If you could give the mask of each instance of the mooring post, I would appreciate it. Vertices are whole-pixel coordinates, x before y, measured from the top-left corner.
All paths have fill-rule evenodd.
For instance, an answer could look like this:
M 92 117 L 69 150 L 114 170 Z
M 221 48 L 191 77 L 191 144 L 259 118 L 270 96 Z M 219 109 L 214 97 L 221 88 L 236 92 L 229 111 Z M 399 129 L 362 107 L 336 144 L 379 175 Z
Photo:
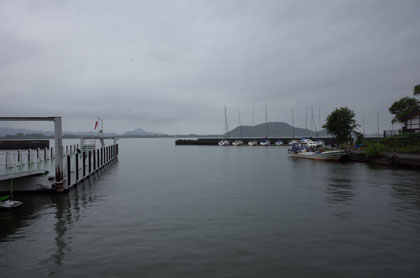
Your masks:
M 96 170 L 96 150 L 93 150 L 93 172 L 97 171 Z
M 71 186 L 71 156 L 69 155 L 67 155 L 67 180 L 68 178 L 67 188 L 68 190 Z
M 61 117 L 54 117 L 54 121 L 55 151 L 56 152 L 55 159 L 55 188 L 56 192 L 63 192 L 64 190 L 63 184 L 64 180 L 63 171 L 63 156 L 62 135 L 62 121 Z
M 92 159 L 91 161 L 92 152 L 90 151 L 88 151 L 88 174 L 91 174 L 91 168 L 92 170 L 91 165 Z
M 83 179 L 85 178 L 86 174 L 86 153 L 84 152 L 82 152 L 82 165 L 83 169 L 82 173 L 83 175 Z
M 75 168 L 76 172 L 76 185 L 79 180 L 79 157 L 77 152 L 75 152 L 75 166 L 76 170 Z

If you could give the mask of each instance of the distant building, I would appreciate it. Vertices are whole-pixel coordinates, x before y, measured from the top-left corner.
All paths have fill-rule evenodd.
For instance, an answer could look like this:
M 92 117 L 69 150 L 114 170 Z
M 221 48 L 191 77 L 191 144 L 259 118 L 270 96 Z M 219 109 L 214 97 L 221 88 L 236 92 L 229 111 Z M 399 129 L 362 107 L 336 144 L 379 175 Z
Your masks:
M 407 115 L 403 120 L 404 120 L 404 126 L 402 127 L 403 133 L 420 133 L 420 110 Z

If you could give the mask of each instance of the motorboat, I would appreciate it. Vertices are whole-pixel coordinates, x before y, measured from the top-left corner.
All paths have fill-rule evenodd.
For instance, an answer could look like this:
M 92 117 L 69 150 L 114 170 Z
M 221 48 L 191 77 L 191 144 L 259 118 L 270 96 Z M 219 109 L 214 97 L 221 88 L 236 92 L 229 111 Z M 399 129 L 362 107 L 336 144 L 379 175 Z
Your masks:
M 0 210 L 7 210 L 15 208 L 21 206 L 23 203 L 24 202 L 11 200 L 10 201 L 9 196 L 2 196 L 0 199 Z
M 337 161 L 342 157 L 347 154 L 347 152 L 343 150 L 335 150 L 321 151 L 317 150 L 313 147 L 309 146 L 306 141 L 300 140 L 293 144 L 292 148 L 288 150 L 288 153 L 289 157 L 299 158 L 303 158 L 315 160 Z

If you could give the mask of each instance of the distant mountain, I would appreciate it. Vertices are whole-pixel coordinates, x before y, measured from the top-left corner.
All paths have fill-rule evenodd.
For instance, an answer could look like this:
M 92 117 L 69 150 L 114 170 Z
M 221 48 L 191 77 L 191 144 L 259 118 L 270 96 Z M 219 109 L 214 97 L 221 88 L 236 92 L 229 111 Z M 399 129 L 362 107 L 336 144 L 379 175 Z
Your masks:
M 25 129 L 21 129 L 5 127 L 0 127 L 0 136 L 13 135 L 20 133 L 25 134 L 23 135 L 30 134 L 35 134 L 33 133 L 42 134 L 48 136 L 52 135 L 55 133 L 51 131 L 32 130 Z
M 145 131 L 145 130 L 141 128 L 137 128 L 137 129 L 130 131 L 125 132 L 122 136 L 158 136 L 163 135 L 163 134 L 151 132 Z
M 254 133 L 254 128 L 251 126 L 246 126 L 242 125 L 240 128 L 239 126 L 230 131 L 229 134 L 230 137 L 240 137 L 240 130 L 242 133 L 242 137 L 265 137 L 267 133 L 267 128 L 265 123 L 255 125 L 255 136 Z M 293 127 L 287 123 L 281 122 L 268 122 L 268 137 L 293 137 Z M 308 129 L 294 127 L 294 137 L 311 137 L 311 131 Z M 317 132 L 319 137 L 331 136 L 324 130 L 322 130 Z M 315 130 L 312 133 L 312 137 L 316 137 Z
M 25 129 L 21 129 L 5 127 L 0 127 L 0 137 L 6 136 L 9 135 L 15 135 L 20 133 L 24 135 L 35 134 L 41 134 L 47 136 L 53 136 L 55 132 L 51 131 L 33 130 Z M 96 135 L 99 133 L 97 132 L 92 131 L 86 132 L 75 132 L 63 131 L 63 135 L 81 136 Z M 114 133 L 104 133 L 105 136 L 118 136 L 118 134 Z

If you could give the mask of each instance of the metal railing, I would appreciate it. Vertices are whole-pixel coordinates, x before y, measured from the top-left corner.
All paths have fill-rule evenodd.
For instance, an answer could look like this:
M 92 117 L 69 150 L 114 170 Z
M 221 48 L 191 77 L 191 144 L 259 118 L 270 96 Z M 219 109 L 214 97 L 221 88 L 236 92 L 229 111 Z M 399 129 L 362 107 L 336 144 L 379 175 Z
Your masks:
M 1 151 L 0 154 L 0 176 L 6 176 L 15 174 L 19 174 L 27 172 L 40 171 L 46 170 L 50 171 L 53 169 L 54 163 L 52 162 L 54 159 L 54 154 L 52 149 L 41 149 L 31 150 L 33 149 L 23 150 Z

